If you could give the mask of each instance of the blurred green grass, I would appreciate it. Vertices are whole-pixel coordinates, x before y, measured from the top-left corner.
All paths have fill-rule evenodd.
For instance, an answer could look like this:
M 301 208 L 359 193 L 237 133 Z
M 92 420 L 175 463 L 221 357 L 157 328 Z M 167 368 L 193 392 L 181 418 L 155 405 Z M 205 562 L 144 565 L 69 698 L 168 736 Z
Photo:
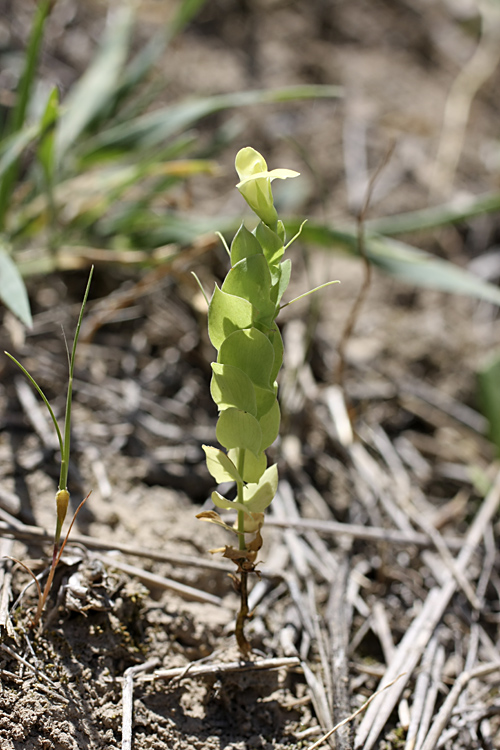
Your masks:
M 106 31 L 96 55 L 61 103 L 56 90 L 51 91 L 40 114 L 31 116 L 40 47 L 53 1 L 41 0 L 37 6 L 14 106 L 8 113 L 0 140 L 0 298 L 26 325 L 31 325 L 30 306 L 24 283 L 25 276 L 90 265 L 93 260 L 139 265 L 162 264 L 171 244 L 180 248 L 215 230 L 231 233 L 238 227 L 233 217 L 207 217 L 194 212 L 184 213 L 177 207 L 171 191 L 195 175 L 217 175 L 217 154 L 230 147 L 234 132 L 221 125 L 207 140 L 197 128 L 204 117 L 236 108 L 314 98 L 337 98 L 343 94 L 338 86 L 297 86 L 284 89 L 247 91 L 185 100 L 159 107 L 154 105 L 159 86 L 155 66 L 176 36 L 182 32 L 204 4 L 204 0 L 179 0 L 175 16 L 136 55 L 130 50 L 135 16 L 131 7 L 123 7 Z M 460 210 L 449 206 L 366 222 L 365 252 L 370 262 L 407 283 L 435 287 L 450 292 L 469 294 L 500 305 L 500 290 L 456 266 L 395 239 L 390 235 L 448 224 L 482 212 L 498 210 L 500 195 L 481 196 Z M 301 240 L 327 248 L 359 254 L 358 227 L 340 227 L 311 222 L 305 225 Z M 286 226 L 294 234 L 304 217 L 293 217 Z

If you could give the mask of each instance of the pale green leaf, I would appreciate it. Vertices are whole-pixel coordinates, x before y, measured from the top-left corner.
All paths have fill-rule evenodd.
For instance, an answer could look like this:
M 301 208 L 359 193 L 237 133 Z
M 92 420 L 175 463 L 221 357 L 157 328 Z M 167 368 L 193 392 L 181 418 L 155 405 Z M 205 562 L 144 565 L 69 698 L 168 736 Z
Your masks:
M 260 245 L 262 246 L 263 252 L 270 267 L 271 266 L 276 265 L 281 259 L 284 253 L 284 245 L 282 239 L 265 224 L 260 221 L 255 230 L 255 235 Z
M 292 267 L 290 259 L 286 259 L 278 266 L 279 270 L 279 277 L 273 289 L 272 295 L 275 302 L 279 305 L 284 293 L 288 287 L 291 275 L 291 269 Z
M 221 450 L 211 446 L 201 445 L 206 455 L 206 462 L 208 470 L 211 475 L 216 481 L 219 484 L 226 482 L 235 482 L 240 483 L 243 481 L 234 464 L 230 458 Z
M 276 323 L 274 323 L 274 329 L 267 335 L 274 351 L 274 361 L 271 373 L 271 383 L 274 383 L 281 368 L 283 361 L 283 355 L 284 349 L 281 334 Z
M 216 285 L 209 307 L 208 316 L 208 329 L 210 341 L 215 348 L 219 350 L 223 342 L 228 336 L 236 331 L 251 327 L 256 314 L 252 305 L 245 299 L 228 294 L 224 292 Z
M 233 407 L 251 414 L 257 417 L 257 409 L 255 389 L 249 377 L 241 369 L 227 365 L 223 365 L 219 363 L 212 363 L 213 376 L 211 382 L 211 394 L 214 401 L 218 406 L 219 410 L 221 410 Z
M 240 260 L 228 273 L 222 287 L 223 292 L 248 300 L 257 312 L 257 320 L 269 319 L 269 326 L 274 321 L 276 310 L 276 305 L 271 298 L 271 277 L 265 255 L 259 254 Z
M 266 450 L 276 439 L 279 433 L 280 421 L 280 410 L 278 401 L 276 399 L 271 409 L 258 421 L 261 428 L 262 434 L 261 451 Z
M 236 367 L 245 372 L 254 384 L 264 388 L 269 388 L 272 384 L 271 377 L 273 373 L 274 359 L 275 358 L 273 345 L 265 334 L 255 328 L 249 328 L 231 333 L 221 344 L 218 357 L 218 362 Z
M 221 412 L 217 424 L 216 431 L 217 441 L 228 450 L 235 448 L 241 448 L 252 451 L 256 455 L 260 452 L 260 448 L 262 440 L 262 432 L 258 421 L 251 415 L 247 413 L 233 408 L 229 408 Z
M 230 254 L 232 267 L 244 258 L 247 258 L 253 255 L 257 255 L 262 254 L 263 250 L 260 244 L 254 235 L 242 224 L 238 230 L 232 242 Z
M 213 491 L 211 497 L 213 504 L 217 507 L 223 509 L 230 510 L 243 511 L 247 512 L 248 508 L 242 503 L 235 501 L 228 500 L 217 492 L 218 491 Z
M 239 460 L 241 449 L 233 449 L 229 451 L 229 456 L 235 465 L 239 467 L 243 481 L 250 483 L 257 483 L 260 479 L 267 467 L 267 459 L 266 454 L 262 451 L 256 456 L 250 451 L 244 451 L 243 469 L 240 465 Z
M 277 398 L 277 385 L 274 385 L 265 389 L 255 385 L 253 386 L 255 394 L 257 407 L 257 413 L 256 415 L 258 419 L 267 414 L 274 404 Z
M 277 465 L 273 464 L 264 472 L 258 483 L 246 485 L 243 489 L 243 501 L 247 511 L 254 512 L 262 512 L 270 505 L 276 494 L 278 486 L 278 474 Z

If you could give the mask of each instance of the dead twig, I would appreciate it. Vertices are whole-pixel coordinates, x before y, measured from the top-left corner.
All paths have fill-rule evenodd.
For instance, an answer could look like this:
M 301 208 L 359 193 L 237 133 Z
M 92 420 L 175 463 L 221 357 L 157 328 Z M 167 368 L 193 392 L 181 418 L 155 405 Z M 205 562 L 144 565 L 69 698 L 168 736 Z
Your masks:
M 133 698 L 134 676 L 142 672 L 148 671 L 155 668 L 159 662 L 158 658 L 154 658 L 144 663 L 128 668 L 124 674 L 124 681 L 122 693 L 122 709 L 123 713 L 122 720 L 122 750 L 131 750 L 132 746 L 132 732 L 133 710 Z
M 300 660 L 297 656 L 290 657 L 263 659 L 252 661 L 240 661 L 224 663 L 220 662 L 213 664 L 193 664 L 191 668 L 186 671 L 186 667 L 181 667 L 162 670 L 158 670 L 151 675 L 147 675 L 141 677 L 141 681 L 153 681 L 157 679 L 162 679 L 169 680 L 182 677 L 195 677 L 209 675 L 215 675 L 223 673 L 255 671 L 260 670 L 269 670 L 300 667 Z
M 9 628 L 9 603 L 11 599 L 12 593 L 11 585 L 12 581 L 12 568 L 11 553 L 13 544 L 12 540 L 2 539 L 0 542 L 0 628 Z

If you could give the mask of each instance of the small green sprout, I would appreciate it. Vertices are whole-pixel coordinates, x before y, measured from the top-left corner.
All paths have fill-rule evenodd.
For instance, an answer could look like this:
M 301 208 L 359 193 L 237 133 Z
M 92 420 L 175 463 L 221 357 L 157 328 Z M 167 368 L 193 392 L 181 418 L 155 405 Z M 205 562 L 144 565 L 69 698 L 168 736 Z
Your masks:
M 239 539 L 238 550 L 225 546 L 223 555 L 235 561 L 240 576 L 236 586 L 242 598 L 235 632 L 238 645 L 243 655 L 248 656 L 251 648 L 242 631 L 248 614 L 247 595 L 247 575 L 255 569 L 257 554 L 262 544 L 260 530 L 264 521 L 264 511 L 271 503 L 278 488 L 278 472 L 276 463 L 268 467 L 266 452 L 278 436 L 280 424 L 277 377 L 283 361 L 283 343 L 276 319 L 282 306 L 281 301 L 290 281 L 291 261 L 283 258 L 286 249 L 285 228 L 275 209 L 271 187 L 272 180 L 297 177 L 298 173 L 289 169 L 268 170 L 265 159 L 254 148 L 246 147 L 237 153 L 235 164 L 240 180 L 236 187 L 261 221 L 252 233 L 241 224 L 228 251 L 232 266 L 220 288 L 216 285 L 208 310 L 208 331 L 211 342 L 217 351 L 217 360 L 212 365 L 211 395 L 220 411 L 215 436 L 224 450 L 204 445 L 208 470 L 217 483 L 234 482 L 237 489 L 236 499 L 227 499 L 215 490 L 212 494 L 212 501 L 217 508 L 235 510 L 237 514 L 236 532 Z M 197 516 L 228 528 L 215 512 L 204 512 Z M 247 545 L 245 533 L 254 533 L 254 538 Z
M 55 496 L 56 512 L 56 525 L 54 537 L 52 560 L 46 584 L 42 593 L 38 581 L 26 565 L 19 563 L 33 576 L 38 592 L 38 606 L 30 627 L 36 627 L 39 621 L 46 601 L 50 591 L 55 571 L 69 536 L 72 527 L 78 513 L 88 497 L 81 502 L 74 515 L 67 533 L 61 545 L 60 543 L 62 528 L 67 513 L 70 496 L 67 485 L 70 456 L 71 411 L 73 387 L 74 367 L 78 340 L 93 273 L 93 265 L 90 272 L 78 320 L 71 353 L 68 357 L 68 366 L 69 366 L 64 428 L 63 434 L 50 404 L 41 388 L 24 366 L 8 352 L 4 352 L 21 370 L 38 392 L 48 410 L 56 431 L 60 450 L 60 473 L 58 489 Z

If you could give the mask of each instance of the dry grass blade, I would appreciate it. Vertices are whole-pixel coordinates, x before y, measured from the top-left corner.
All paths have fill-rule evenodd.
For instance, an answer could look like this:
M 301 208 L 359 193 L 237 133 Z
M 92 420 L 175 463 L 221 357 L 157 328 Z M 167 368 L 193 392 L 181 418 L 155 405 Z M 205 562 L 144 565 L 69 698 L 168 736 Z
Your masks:
M 364 526 L 327 520 L 315 519 L 281 519 L 270 516 L 266 521 L 266 525 L 284 528 L 315 530 L 330 535 L 344 537 L 349 537 L 366 541 L 383 542 L 394 545 L 406 545 L 413 544 L 420 547 L 430 547 L 435 546 L 429 536 L 412 530 L 406 531 Z M 456 537 L 445 537 L 444 541 L 451 550 L 460 550 L 463 546 L 463 540 Z
M 153 573 L 148 572 L 140 568 L 127 564 L 110 556 L 102 555 L 98 557 L 103 563 L 109 567 L 113 567 L 137 578 L 147 585 L 158 588 L 172 590 L 189 600 L 202 602 L 222 607 L 223 603 L 221 598 L 192 587 Z
M 341 750 L 349 750 L 352 744 L 349 730 L 342 723 L 349 711 L 349 676 L 348 655 L 349 633 L 352 615 L 352 606 L 349 602 L 347 592 L 349 583 L 350 551 L 346 549 L 341 551 L 339 562 L 335 579 L 332 584 L 327 610 L 327 617 L 330 631 L 331 647 L 331 671 L 333 690 L 334 719 L 341 720 L 336 722 L 340 733 L 336 739 L 336 749 Z
M 407 734 L 405 750 L 415 750 L 417 741 L 417 734 L 423 722 L 426 700 L 429 693 L 429 688 L 431 681 L 431 672 L 438 645 L 437 635 L 435 634 L 430 641 L 424 654 L 422 659 L 421 668 L 416 683 L 413 700 L 410 723 Z
M 118 542 L 109 542 L 85 535 L 76 534 L 72 535 L 72 543 L 82 545 L 89 549 L 115 551 L 142 558 L 163 562 L 173 563 L 182 566 L 188 566 L 204 568 L 226 572 L 231 570 L 230 566 L 222 562 L 178 554 L 171 554 L 160 551 L 150 550 Z M 39 527 L 25 525 L 9 518 L 7 522 L 0 522 L 0 535 L 24 541 L 37 542 L 50 542 L 54 538 Z M 265 571 L 260 573 L 265 575 Z
M 482 665 L 470 671 L 462 672 L 458 678 L 437 715 L 427 736 L 421 750 L 434 750 L 438 745 L 439 739 L 463 690 L 469 682 L 473 679 L 486 676 L 496 671 L 500 672 L 500 661 L 495 662 Z
M 437 625 L 440 621 L 457 587 L 456 579 L 447 571 L 443 585 L 434 587 L 429 593 L 420 613 L 407 631 L 399 645 L 381 683 L 382 688 L 397 675 L 405 670 L 406 678 L 374 702 L 368 710 L 358 730 L 355 741 L 355 747 L 371 750 L 399 699 L 419 660 Z M 493 485 L 474 520 L 464 542 L 462 550 L 455 561 L 459 571 L 465 572 L 479 543 L 487 527 L 497 510 L 500 499 L 500 471 Z
M 322 737 L 306 750 L 316 750 L 342 727 L 349 723 L 360 714 L 365 711 L 372 702 L 375 699 L 382 693 L 394 685 L 405 674 L 401 674 L 395 678 L 392 682 L 381 688 L 369 698 L 362 706 L 349 716 L 337 724 Z

